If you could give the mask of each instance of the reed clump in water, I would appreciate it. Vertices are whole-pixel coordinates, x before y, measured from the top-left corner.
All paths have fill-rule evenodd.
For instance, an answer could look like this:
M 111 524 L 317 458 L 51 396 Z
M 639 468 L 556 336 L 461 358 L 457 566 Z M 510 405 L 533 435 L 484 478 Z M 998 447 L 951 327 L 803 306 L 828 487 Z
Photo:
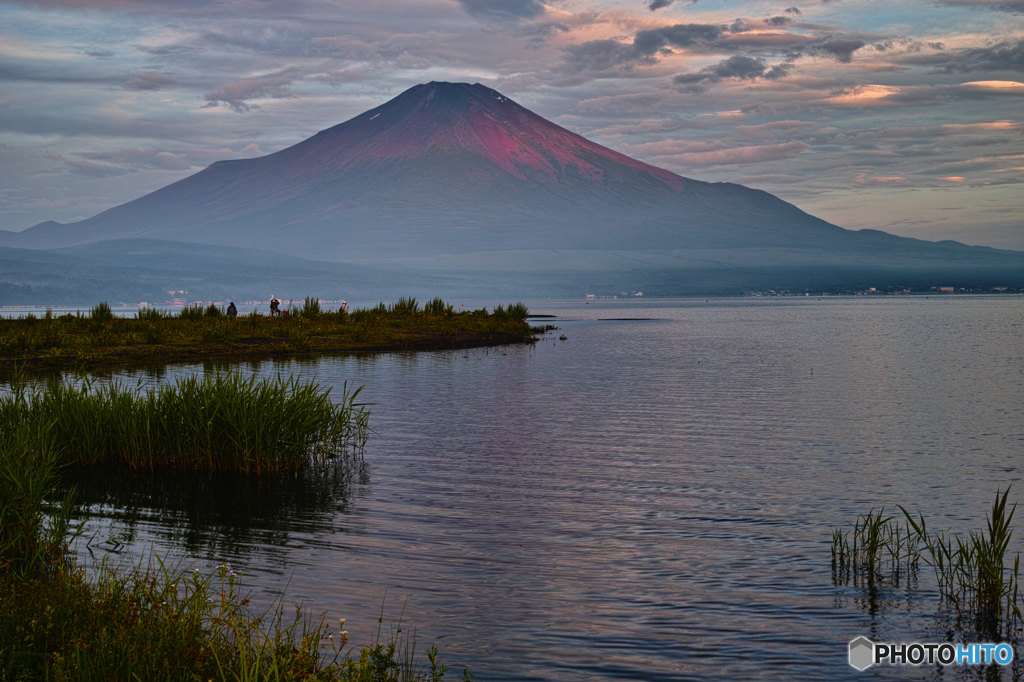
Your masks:
M 863 582 L 870 585 L 878 581 L 888 580 L 897 586 L 903 578 L 915 575 L 919 562 L 920 556 L 918 535 L 908 522 L 901 526 L 897 517 L 886 516 L 884 507 L 876 512 L 873 508 L 855 521 L 853 530 L 845 532 L 833 528 L 832 547 L 832 562 L 833 578 L 835 582 L 859 584 Z
M 357 401 L 361 389 L 351 390 L 346 382 L 338 402 L 332 401 L 330 389 L 297 378 L 245 378 L 236 373 L 212 373 L 201 377 L 191 376 L 154 388 L 126 387 L 117 382 L 99 385 L 85 378 L 77 383 L 54 381 L 32 387 L 23 382 L 14 384 L 12 392 L 0 399 L 0 423 L 6 428 L 24 428 L 39 435 L 45 432 L 47 445 L 61 463 L 85 465 L 120 464 L 135 468 L 174 468 L 188 470 L 235 471 L 259 474 L 322 465 L 338 457 L 359 456 L 368 436 L 369 406 Z
M 997 493 L 983 531 L 970 531 L 965 537 L 945 531 L 930 532 L 924 517 L 920 512 L 915 516 L 901 506 L 903 526 L 894 516 L 884 517 L 884 510 L 876 513 L 872 510 L 857 520 L 852 533 L 833 529 L 832 560 L 833 579 L 836 584 L 856 583 L 861 578 L 870 584 L 898 574 L 898 566 L 913 571 L 921 558 L 933 568 L 942 600 L 956 613 L 957 621 L 983 637 L 999 639 L 1019 635 L 1024 625 L 1019 581 L 1020 553 L 1011 559 L 1008 552 L 1012 532 L 1011 523 L 1017 505 L 1007 508 L 1009 490 Z M 888 577 L 882 569 L 886 567 L 892 569 Z

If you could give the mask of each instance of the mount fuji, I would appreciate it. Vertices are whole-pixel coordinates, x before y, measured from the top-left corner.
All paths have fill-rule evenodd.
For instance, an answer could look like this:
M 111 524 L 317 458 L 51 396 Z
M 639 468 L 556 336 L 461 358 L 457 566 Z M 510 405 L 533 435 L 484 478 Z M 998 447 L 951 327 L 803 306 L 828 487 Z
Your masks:
M 679 282 L 739 280 L 753 272 L 770 285 L 773 271 L 796 283 L 824 282 L 839 272 L 849 276 L 927 278 L 957 275 L 1024 279 L 1024 253 L 899 237 L 875 230 L 850 231 L 817 218 L 768 193 L 736 184 L 695 181 L 625 156 L 552 123 L 492 89 L 478 84 L 432 82 L 411 88 L 386 103 L 279 152 L 253 159 L 222 161 L 180 181 L 80 222 L 63 225 L 48 221 L 18 233 L 0 233 L 0 246 L 34 249 L 63 249 L 113 240 L 145 240 L 261 249 L 294 257 L 438 273 L 533 273 L 557 279 L 556 273 L 592 273 L 578 282 L 611 277 L 609 273 L 647 273 L 656 279 L 648 288 Z

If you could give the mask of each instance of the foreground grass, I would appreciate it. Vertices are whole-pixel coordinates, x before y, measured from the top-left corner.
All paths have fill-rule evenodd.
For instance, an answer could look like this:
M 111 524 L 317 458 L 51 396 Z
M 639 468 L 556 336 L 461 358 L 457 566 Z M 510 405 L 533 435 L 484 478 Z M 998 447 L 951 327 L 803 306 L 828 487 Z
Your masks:
M 263 681 L 334 680 L 350 682 L 438 682 L 447 671 L 431 647 L 423 664 L 416 664 L 414 644 L 398 635 L 383 643 L 380 638 L 358 651 L 344 652 L 348 639 L 345 631 L 332 632 L 326 622 L 298 609 L 288 618 L 281 603 L 257 613 L 241 590 L 238 577 L 224 564 L 212 577 L 170 569 L 161 564 L 119 572 L 103 567 L 93 579 L 67 558 L 71 498 L 49 505 L 45 501 L 56 485 L 60 457 L 45 432 L 31 425 L 0 430 L 0 680 L 109 681 Z M 463 680 L 472 680 L 472 674 L 464 670 Z
M 347 313 L 321 310 L 317 299 L 309 298 L 287 316 L 269 317 L 255 313 L 232 319 L 215 306 L 186 308 L 176 315 L 153 309 L 142 310 L 133 318 L 115 317 L 105 302 L 94 307 L 89 315 L 23 316 L 16 319 L 0 319 L 0 370 L 22 365 L 52 369 L 134 366 L 213 359 L 242 359 L 365 351 L 449 349 L 534 341 L 534 332 L 526 321 L 527 309 L 521 304 L 457 313 L 452 306 L 437 298 L 421 307 L 415 299 L 400 299 L 397 303 Z
M 335 631 L 325 622 L 298 608 L 290 615 L 280 604 L 257 612 L 240 589 L 239 578 L 224 564 L 213 576 L 173 572 L 158 564 L 144 571 L 137 568 L 121 573 L 105 569 L 90 580 L 78 566 L 63 564 L 45 576 L 25 576 L 9 570 L 0 574 L 0 680 L 192 681 L 227 680 L 386 682 L 392 681 L 442 680 L 446 671 L 432 647 L 425 662 L 417 662 L 413 644 L 407 636 L 395 635 L 387 641 L 376 641 L 358 651 L 344 651 L 349 640 L 342 620 Z M 472 680 L 472 674 L 464 670 L 462 678 Z
M 294 378 L 244 378 L 236 373 L 216 373 L 189 377 L 154 388 L 126 387 L 116 383 L 95 386 L 85 379 L 75 385 L 57 380 L 34 386 L 15 382 L 10 394 L 0 397 L 0 424 L 5 430 L 22 428 L 39 440 L 44 438 L 61 463 L 83 465 L 118 464 L 136 468 L 169 468 L 210 471 L 234 471 L 259 474 L 319 465 L 360 452 L 367 438 L 369 413 L 365 404 L 356 402 L 360 391 L 343 387 L 340 402 L 332 401 L 329 389 Z

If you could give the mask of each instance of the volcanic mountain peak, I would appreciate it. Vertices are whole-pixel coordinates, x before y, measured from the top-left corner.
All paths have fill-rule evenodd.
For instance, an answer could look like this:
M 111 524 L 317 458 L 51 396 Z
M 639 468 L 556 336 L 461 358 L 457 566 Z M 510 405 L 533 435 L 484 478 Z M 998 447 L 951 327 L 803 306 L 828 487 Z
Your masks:
M 350 170 L 363 164 L 398 163 L 436 154 L 451 155 L 465 153 L 488 160 L 499 168 L 521 180 L 527 180 L 527 174 L 554 180 L 571 169 L 579 176 L 601 184 L 607 173 L 641 175 L 648 181 L 655 179 L 679 192 L 684 186 L 683 178 L 663 169 L 654 167 L 603 147 L 546 120 L 492 89 L 479 84 L 432 82 L 413 87 L 385 104 L 329 129 L 279 154 L 283 157 L 294 157 L 298 170 L 305 168 L 316 173 Z
M 260 158 L 220 162 L 175 183 L 86 220 L 69 225 L 43 224 L 15 235 L 0 234 L 0 245 L 53 248 L 115 240 L 142 239 L 227 246 L 247 245 L 308 258 L 435 268 L 448 272 L 639 269 L 672 271 L 690 268 L 832 267 L 835 263 L 899 262 L 905 256 L 925 265 L 968 256 L 981 263 L 987 255 L 875 233 L 854 233 L 822 221 L 767 193 L 734 184 L 690 180 L 624 156 L 546 120 L 494 90 L 478 84 L 430 83 L 411 88 L 388 102 L 284 150 Z

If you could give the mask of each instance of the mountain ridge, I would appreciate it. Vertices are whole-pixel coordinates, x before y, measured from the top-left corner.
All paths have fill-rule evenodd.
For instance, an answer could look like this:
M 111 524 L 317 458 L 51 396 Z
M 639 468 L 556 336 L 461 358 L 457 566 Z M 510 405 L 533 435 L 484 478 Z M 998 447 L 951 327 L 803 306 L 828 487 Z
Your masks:
M 1024 273 L 1024 253 L 910 239 L 875 230 L 849 231 L 813 216 L 767 192 L 731 183 L 709 183 L 684 177 L 615 152 L 547 120 L 492 89 L 479 84 L 433 82 L 415 86 L 387 102 L 280 151 L 258 158 L 216 162 L 194 175 L 82 221 L 65 225 L 48 221 L 11 236 L 0 235 L 0 245 L 34 248 L 59 248 L 119 239 L 150 239 L 233 247 L 246 246 L 320 260 L 417 267 L 437 272 L 474 270 L 474 254 L 500 254 L 478 260 L 480 270 L 530 271 L 543 261 L 556 271 L 560 260 L 578 270 L 599 271 L 616 257 L 616 267 L 629 268 L 631 254 L 647 253 L 670 269 L 710 263 L 709 267 L 761 267 L 766 261 L 788 269 L 840 262 L 887 268 L 984 267 L 994 264 Z

